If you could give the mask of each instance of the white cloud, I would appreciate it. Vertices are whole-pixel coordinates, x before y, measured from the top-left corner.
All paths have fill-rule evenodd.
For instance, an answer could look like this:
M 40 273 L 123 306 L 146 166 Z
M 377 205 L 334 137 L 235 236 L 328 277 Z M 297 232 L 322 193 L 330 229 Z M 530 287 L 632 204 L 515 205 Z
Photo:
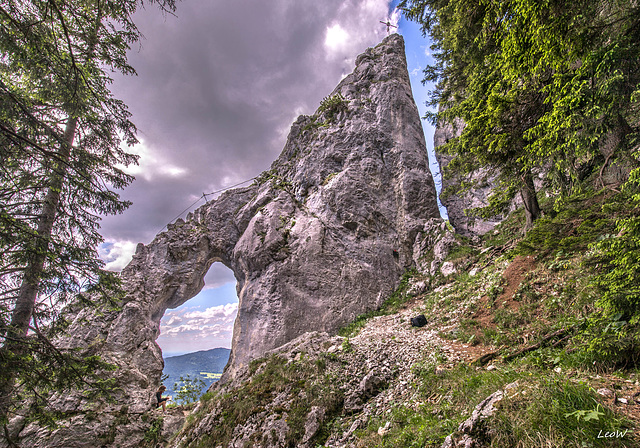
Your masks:
M 106 240 L 98 249 L 99 257 L 106 263 L 104 269 L 111 271 L 120 271 L 130 262 L 135 252 L 137 245 L 136 243 L 129 241 L 122 241 Z
M 161 335 L 158 339 L 158 343 L 164 347 L 172 347 L 187 344 L 191 345 L 189 341 L 197 340 L 209 342 L 214 346 L 222 344 L 227 345 L 232 338 L 233 326 L 237 313 L 238 303 L 230 303 L 208 308 L 203 311 L 190 311 L 186 309 L 166 312 L 161 324 Z M 201 347 L 206 347 L 206 344 Z
M 234 286 L 237 282 L 232 270 L 228 268 L 220 263 L 214 263 L 211 267 L 207 273 L 204 278 L 205 284 L 204 290 L 216 289 L 227 284 L 232 283 Z
M 349 38 L 349 34 L 344 30 L 340 24 L 336 23 L 329 27 L 327 27 L 325 40 L 324 43 L 325 46 L 329 52 L 333 53 L 344 50 L 346 46 L 347 42 Z
M 187 169 L 176 165 L 170 162 L 167 157 L 157 150 L 154 150 L 147 145 L 143 139 L 139 138 L 139 142 L 131 147 L 125 146 L 123 149 L 129 153 L 138 155 L 139 157 L 137 165 L 124 166 L 120 165 L 118 167 L 127 173 L 136 176 L 140 176 L 149 181 L 157 177 L 172 178 L 181 177 L 188 173 Z
M 389 15 L 389 2 L 384 0 L 369 0 L 363 1 L 343 0 L 336 12 L 333 20 L 327 22 L 325 29 L 324 49 L 326 62 L 342 69 L 341 75 L 345 76 L 353 69 L 355 57 L 368 46 L 375 45 L 387 34 L 385 26 L 381 22 L 389 21 L 393 25 L 397 25 L 400 15 L 396 10 Z
M 230 304 L 221 305 L 214 307 L 207 308 L 205 311 L 200 311 L 188 312 L 183 316 L 188 319 L 199 318 L 209 319 L 226 318 L 237 313 L 238 303 L 228 303 Z
M 172 177 L 179 177 L 187 173 L 187 169 L 179 167 L 170 165 L 167 165 L 162 167 L 159 170 L 160 173 Z
M 175 316 L 171 316 L 166 323 L 167 326 L 170 327 L 173 325 L 178 324 L 183 322 L 183 320 L 180 316 L 174 315 Z
M 389 20 L 391 24 L 397 27 L 399 25 L 399 21 L 401 16 L 401 13 L 399 9 L 395 8 L 389 17 Z

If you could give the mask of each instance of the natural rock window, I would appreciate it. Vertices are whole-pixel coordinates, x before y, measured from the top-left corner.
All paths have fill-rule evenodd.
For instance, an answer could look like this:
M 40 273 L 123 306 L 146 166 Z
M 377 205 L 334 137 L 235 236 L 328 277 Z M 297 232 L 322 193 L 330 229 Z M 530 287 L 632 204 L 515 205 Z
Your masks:
M 234 322 L 237 314 L 238 300 L 236 289 L 236 281 L 232 271 L 219 263 L 215 263 L 209 270 L 204 280 L 205 286 L 196 296 L 174 309 L 168 309 L 162 318 L 160 324 L 160 335 L 156 341 L 162 350 L 164 358 L 177 355 L 221 347 L 230 348 Z

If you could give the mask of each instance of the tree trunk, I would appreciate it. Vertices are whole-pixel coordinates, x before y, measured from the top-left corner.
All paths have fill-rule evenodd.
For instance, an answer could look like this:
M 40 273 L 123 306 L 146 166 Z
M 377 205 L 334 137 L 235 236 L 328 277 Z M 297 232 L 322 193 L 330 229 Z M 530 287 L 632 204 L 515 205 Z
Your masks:
M 64 184 L 77 124 L 77 118 L 68 118 L 66 125 L 62 143 L 59 148 L 44 204 L 38 219 L 37 235 L 35 243 L 24 271 L 22 282 L 11 318 L 11 322 L 7 330 L 4 343 L 0 350 L 0 360 L 6 368 L 0 381 L 0 422 L 6 421 L 15 381 L 15 369 L 12 363 L 7 363 L 8 359 L 24 355 L 27 347 L 25 341 L 33 314 L 40 286 L 40 280 L 43 272 L 55 218 L 59 208 L 60 197 Z
M 523 201 L 525 212 L 526 221 L 524 229 L 525 233 L 532 227 L 534 223 L 540 216 L 541 212 L 538 201 L 532 174 L 530 170 L 527 170 L 522 176 L 523 185 L 520 190 L 521 197 Z
M 0 350 L 0 364 L 6 368 L 0 381 L 0 424 L 7 423 L 12 395 L 14 390 L 17 370 L 18 365 L 13 364 L 27 351 L 26 338 L 35 307 L 40 287 L 51 236 L 56 216 L 59 210 L 61 193 L 65 183 L 73 144 L 78 123 L 78 119 L 71 104 L 67 104 L 70 110 L 61 143 L 56 154 L 46 197 L 38 221 L 35 244 L 24 271 L 22 282 L 11 318 L 11 322 L 7 328 L 5 340 Z M 98 32 L 101 25 L 102 16 L 101 9 L 101 0 L 96 0 L 97 11 L 95 25 L 92 36 L 87 41 L 88 46 L 84 63 L 92 59 L 98 42 Z M 69 52 L 73 56 L 73 49 L 69 43 Z M 58 9 L 61 23 L 65 23 Z M 79 70 L 74 60 L 73 69 Z

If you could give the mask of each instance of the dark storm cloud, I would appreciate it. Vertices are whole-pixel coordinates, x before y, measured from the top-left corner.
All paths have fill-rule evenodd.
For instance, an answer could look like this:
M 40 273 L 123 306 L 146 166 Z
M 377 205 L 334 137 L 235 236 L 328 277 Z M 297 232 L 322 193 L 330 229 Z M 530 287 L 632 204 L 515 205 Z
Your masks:
M 142 143 L 133 150 L 141 154 L 140 166 L 132 170 L 137 179 L 122 195 L 135 204 L 122 215 L 104 218 L 103 235 L 111 242 L 149 242 L 160 229 L 204 192 L 210 192 L 255 176 L 267 168 L 281 151 L 290 125 L 299 113 L 312 114 L 322 98 L 330 93 L 341 77 L 351 71 L 355 57 L 367 47 L 377 44 L 386 33 L 379 21 L 385 19 L 388 12 L 388 0 L 326 0 L 321 2 L 309 0 L 241 0 L 230 2 L 207 0 L 184 0 L 178 4 L 177 17 L 165 17 L 152 7 L 138 13 L 135 19 L 146 39 L 129 53 L 130 62 L 138 72 L 138 77 L 117 78 L 114 84 L 114 94 L 128 103 Z

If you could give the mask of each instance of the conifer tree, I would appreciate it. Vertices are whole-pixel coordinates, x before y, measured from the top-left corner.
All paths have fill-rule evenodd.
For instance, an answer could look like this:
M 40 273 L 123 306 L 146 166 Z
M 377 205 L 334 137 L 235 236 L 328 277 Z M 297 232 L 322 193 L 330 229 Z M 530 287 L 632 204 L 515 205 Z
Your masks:
M 98 231 L 101 215 L 120 213 L 129 205 L 115 193 L 133 180 L 121 169 L 137 160 L 123 149 L 123 144 L 135 144 L 135 129 L 125 104 L 109 92 L 110 72 L 135 73 L 127 62 L 126 51 L 142 37 L 132 20 L 133 13 L 144 4 L 139 0 L 3 0 L 0 5 L 0 357 L 0 420 L 5 424 L 13 407 L 25 392 L 37 402 L 40 393 L 84 381 L 95 367 L 102 365 L 96 357 L 80 357 L 51 345 L 52 338 L 66 323 L 59 313 L 66 302 L 93 290 L 116 295 L 115 278 L 103 270 L 96 248 L 103 241 Z M 157 0 L 161 10 L 171 12 L 175 7 L 174 0 Z
M 466 0 L 404 0 L 400 5 L 407 17 L 417 21 L 432 38 L 436 63 L 425 71 L 427 81 L 438 81 L 438 89 L 433 93 L 431 105 L 440 107 L 440 112 L 431 117 L 438 121 L 453 123 L 462 118 L 466 126 L 460 136 L 442 148 L 455 156 L 451 167 L 465 174 L 483 167 L 499 172 L 500 188 L 490 200 L 490 206 L 501 207 L 519 189 L 522 195 L 529 227 L 539 214 L 531 174 L 533 170 L 544 170 L 558 192 L 565 194 L 594 168 L 602 170 L 615 157 L 627 157 L 638 143 L 638 122 L 640 57 L 640 11 L 635 2 L 624 0 L 610 2 L 581 0 L 574 2 L 531 0 L 488 1 Z M 632 158 L 626 162 L 638 163 Z

